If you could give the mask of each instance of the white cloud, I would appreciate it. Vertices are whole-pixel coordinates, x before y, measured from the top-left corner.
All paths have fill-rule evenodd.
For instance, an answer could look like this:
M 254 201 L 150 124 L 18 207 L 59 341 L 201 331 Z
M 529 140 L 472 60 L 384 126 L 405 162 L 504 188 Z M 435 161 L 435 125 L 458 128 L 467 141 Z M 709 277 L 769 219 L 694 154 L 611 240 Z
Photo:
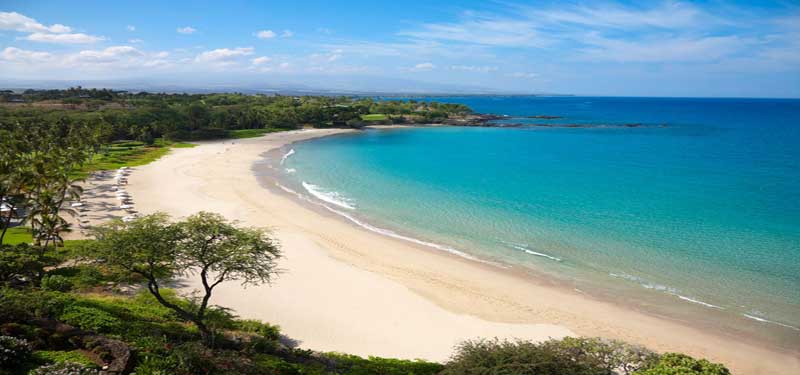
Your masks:
M 272 59 L 269 57 L 263 56 L 252 59 L 251 61 L 253 65 L 262 65 L 271 61 Z
M 294 34 L 295 33 L 289 30 L 285 30 L 281 33 L 281 37 L 285 38 L 292 37 Z
M 251 47 L 240 47 L 231 49 L 227 48 L 222 48 L 204 52 L 198 55 L 195 60 L 199 62 L 230 62 L 233 60 L 246 56 L 252 55 L 255 49 Z
M 435 65 L 429 62 L 424 62 L 426 63 L 421 63 L 417 64 L 409 70 L 414 71 L 427 71 L 431 70 L 435 68 Z
M 328 63 L 336 61 L 342 58 L 343 50 L 341 49 L 336 49 L 328 53 L 324 53 L 320 54 L 316 53 L 310 55 L 310 58 L 316 62 L 328 62 Z
M 169 56 L 169 52 L 163 51 L 162 51 L 154 54 L 153 55 L 154 58 L 165 58 Z
M 104 63 L 116 62 L 125 58 L 140 57 L 144 56 L 144 53 L 133 47 L 129 46 L 113 46 L 102 50 L 85 50 L 81 51 L 76 54 L 71 56 L 70 59 L 73 62 Z
M 61 24 L 55 24 L 48 26 L 42 24 L 31 18 L 15 12 L 0 12 L 0 30 L 12 30 L 20 32 L 27 32 L 31 33 L 35 32 L 42 33 L 67 33 L 71 31 L 71 28 Z
M 282 62 L 284 63 L 280 63 L 279 66 L 280 68 L 285 69 L 289 67 L 291 65 L 287 62 Z
M 53 59 L 53 55 L 47 52 L 24 50 L 13 47 L 6 47 L 0 54 L 0 59 L 8 62 L 27 63 L 39 63 Z
M 29 35 L 21 39 L 37 42 L 64 44 L 89 44 L 104 40 L 106 38 L 80 33 L 64 33 L 60 34 L 44 33 L 40 33 L 36 32 Z
M 533 20 L 539 20 L 543 22 L 626 29 L 644 27 L 671 28 L 679 28 L 696 25 L 701 22 L 709 22 L 714 18 L 691 4 L 674 1 L 667 1 L 648 8 L 635 8 L 606 3 L 596 6 L 577 5 L 544 10 L 533 8 L 526 8 L 528 17 Z
M 127 31 L 131 31 L 132 32 L 136 30 L 136 27 L 132 25 L 127 25 L 126 28 Z
M 493 66 L 482 66 L 460 65 L 454 65 L 449 68 L 452 70 L 464 71 L 475 72 L 487 73 L 488 72 L 497 71 L 499 67 Z
M 271 30 L 261 30 L 256 33 L 256 36 L 260 39 L 270 39 L 275 37 L 276 33 Z
M 536 27 L 536 23 L 525 19 L 518 19 L 502 18 L 491 16 L 480 16 L 469 13 L 466 19 L 461 22 L 455 23 L 427 24 L 423 25 L 421 30 L 400 32 L 401 35 L 423 40 L 436 40 L 493 46 L 516 47 L 542 47 L 552 43 L 551 38 L 540 32 Z
M 706 37 L 695 38 L 687 37 L 663 38 L 651 38 L 639 41 L 629 41 L 607 38 L 591 32 L 583 38 L 584 42 L 590 46 L 582 51 L 581 59 L 588 60 L 599 60 L 625 62 L 693 62 L 714 61 L 731 55 L 752 44 L 754 42 L 734 36 Z
M 163 59 L 155 59 L 153 60 L 149 60 L 143 63 L 142 66 L 149 68 L 162 68 L 173 65 L 168 61 Z
M 181 27 L 176 29 L 177 32 L 182 34 L 186 34 L 186 35 L 195 33 L 197 30 L 194 28 L 190 26 L 185 26 L 187 27 Z
M 132 39 L 129 39 L 128 42 L 132 44 L 136 44 L 143 43 L 143 40 L 141 39 L 136 38 Z
M 517 78 L 530 79 L 537 78 L 539 75 L 535 73 L 527 72 L 515 72 L 508 75 L 510 77 Z

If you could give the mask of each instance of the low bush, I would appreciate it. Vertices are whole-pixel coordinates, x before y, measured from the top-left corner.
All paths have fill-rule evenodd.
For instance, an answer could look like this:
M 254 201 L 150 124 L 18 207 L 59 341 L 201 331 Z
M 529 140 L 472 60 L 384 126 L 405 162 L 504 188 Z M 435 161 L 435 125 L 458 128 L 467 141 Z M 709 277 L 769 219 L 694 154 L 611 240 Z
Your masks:
M 445 375 L 498 374 L 539 375 L 608 375 L 613 374 L 605 368 L 589 363 L 577 362 L 562 353 L 547 346 L 525 341 L 503 341 L 496 339 L 492 340 L 484 340 L 466 341 L 457 346 L 454 355 L 440 374 Z
M 0 373 L 4 373 L 3 369 L 12 369 L 28 361 L 31 356 L 32 350 L 30 345 L 26 340 L 8 336 L 0 336 Z
M 637 375 L 730 375 L 730 371 L 726 367 L 721 364 L 713 363 L 704 359 L 696 359 L 684 354 L 674 353 L 666 353 L 660 357 L 657 363 L 650 367 L 634 373 Z
M 353 355 L 333 353 L 329 353 L 325 355 L 335 363 L 337 373 L 352 375 L 399 375 L 414 374 L 418 375 L 431 374 L 437 374 L 445 367 L 441 364 L 419 360 L 405 360 L 389 358 L 371 357 L 365 359 L 361 357 Z
M 82 329 L 94 331 L 100 333 L 113 333 L 118 332 L 122 324 L 120 320 L 107 312 L 96 308 L 83 306 L 68 306 L 59 319 L 69 324 L 78 327 Z
M 279 326 L 261 322 L 262 321 L 251 319 L 245 320 L 236 320 L 232 328 L 240 331 L 257 334 L 269 339 L 276 340 L 280 339 L 280 328 Z
M 598 338 L 581 338 L 567 337 L 560 340 L 550 340 L 540 344 L 542 349 L 576 362 L 588 364 L 594 367 L 603 368 L 610 373 L 616 373 L 624 375 L 629 375 L 639 370 L 652 366 L 658 359 L 658 355 L 643 347 L 629 344 L 621 341 Z
M 97 369 L 85 366 L 81 364 L 70 362 L 63 362 L 42 366 L 32 371 L 30 375 L 99 375 L 100 373 Z
M 72 281 L 68 278 L 64 276 L 60 275 L 47 275 L 41 279 L 41 289 L 51 291 L 66 292 L 72 289 L 73 285 Z

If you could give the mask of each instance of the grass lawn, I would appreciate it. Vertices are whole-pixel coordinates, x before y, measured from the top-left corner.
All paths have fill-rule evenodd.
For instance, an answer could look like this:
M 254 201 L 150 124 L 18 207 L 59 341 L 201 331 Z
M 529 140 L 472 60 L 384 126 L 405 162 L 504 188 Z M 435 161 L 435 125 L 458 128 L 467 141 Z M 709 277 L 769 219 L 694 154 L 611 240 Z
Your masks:
M 22 243 L 33 243 L 32 234 L 28 226 L 18 226 L 16 227 L 9 228 L 3 240 L 3 245 L 14 245 Z M 65 240 L 63 250 L 69 250 L 89 240 Z
M 30 232 L 29 228 L 21 226 L 8 229 L 3 239 L 3 243 L 6 244 L 13 245 L 23 243 L 32 243 L 32 236 Z
M 168 142 L 159 139 L 152 145 L 147 145 L 141 142 L 135 141 L 123 141 L 111 143 L 93 157 L 84 167 L 79 174 L 83 177 L 94 171 L 101 170 L 111 170 L 120 168 L 124 166 L 135 166 L 144 165 L 154 161 L 167 154 L 171 148 L 188 148 L 196 146 L 190 143 Z
M 252 138 L 262 136 L 262 135 L 274 132 L 282 131 L 283 129 L 268 128 L 266 129 L 250 129 L 230 130 L 228 133 L 229 138 L 237 139 L 248 138 Z
M 387 116 L 384 114 L 366 114 L 368 115 L 363 115 L 362 114 L 361 119 L 365 121 L 379 121 L 386 120 Z

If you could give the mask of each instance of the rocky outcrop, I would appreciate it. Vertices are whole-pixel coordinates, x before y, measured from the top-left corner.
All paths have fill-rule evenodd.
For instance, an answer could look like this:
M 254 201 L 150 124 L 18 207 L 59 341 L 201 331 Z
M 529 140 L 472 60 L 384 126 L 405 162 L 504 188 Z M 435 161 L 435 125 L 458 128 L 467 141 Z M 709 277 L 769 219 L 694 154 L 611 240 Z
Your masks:
M 129 345 L 121 341 L 113 339 L 74 327 L 52 319 L 35 319 L 31 324 L 40 328 L 44 331 L 49 346 L 65 349 L 70 348 L 83 350 L 88 356 L 93 358 L 102 369 L 100 373 L 104 375 L 121 375 L 130 373 L 133 369 L 135 353 Z

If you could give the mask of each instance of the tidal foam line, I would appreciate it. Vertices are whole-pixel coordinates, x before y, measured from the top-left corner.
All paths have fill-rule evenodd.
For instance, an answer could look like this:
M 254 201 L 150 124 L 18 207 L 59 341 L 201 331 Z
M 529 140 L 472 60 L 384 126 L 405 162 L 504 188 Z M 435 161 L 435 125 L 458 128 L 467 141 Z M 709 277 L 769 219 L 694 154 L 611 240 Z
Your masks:
M 290 149 L 287 153 L 283 155 L 281 159 L 280 163 L 282 166 L 286 159 L 295 153 L 295 151 L 294 149 Z
M 756 316 L 744 313 L 742 315 L 750 319 L 758 321 L 764 323 L 773 324 L 787 328 L 797 331 L 800 331 L 800 328 L 796 327 L 786 324 L 770 320 Z
M 347 198 L 336 192 L 326 192 L 317 186 L 303 181 L 302 185 L 310 194 L 319 199 L 328 203 L 347 209 L 354 210 L 355 208 L 352 204 Z

